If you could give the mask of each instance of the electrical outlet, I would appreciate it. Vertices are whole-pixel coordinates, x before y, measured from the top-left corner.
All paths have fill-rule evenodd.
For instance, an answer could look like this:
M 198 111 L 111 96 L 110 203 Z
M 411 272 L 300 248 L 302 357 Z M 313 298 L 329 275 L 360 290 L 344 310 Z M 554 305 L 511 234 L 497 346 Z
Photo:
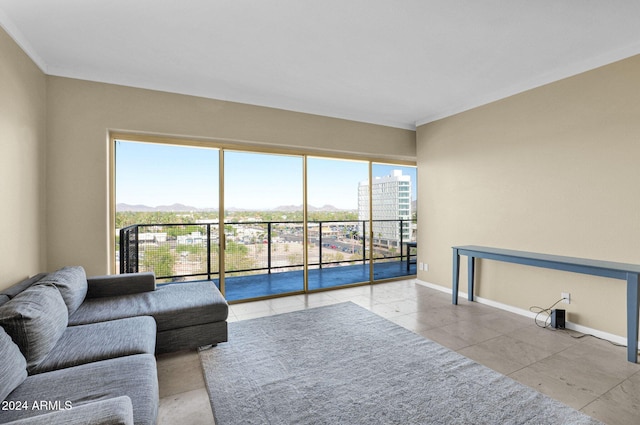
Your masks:
M 570 294 L 571 293 L 563 293 L 565 292 L 561 293 L 561 297 L 563 300 L 562 302 L 566 304 L 570 304 L 571 299 Z
M 424 271 L 428 271 L 429 267 L 427 263 L 424 263 Z
M 424 263 L 420 262 L 418 264 L 418 268 L 421 272 L 424 268 Z

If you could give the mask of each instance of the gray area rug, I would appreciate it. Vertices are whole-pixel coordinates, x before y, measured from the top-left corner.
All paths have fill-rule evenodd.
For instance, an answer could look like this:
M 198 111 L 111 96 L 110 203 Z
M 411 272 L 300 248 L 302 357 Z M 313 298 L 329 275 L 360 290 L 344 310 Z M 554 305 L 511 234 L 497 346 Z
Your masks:
M 352 303 L 351 302 L 238 322 L 229 323 L 229 342 L 200 352 L 216 425 L 243 424 L 404 424 L 600 424 L 596 420 L 442 346 L 409 331 Z

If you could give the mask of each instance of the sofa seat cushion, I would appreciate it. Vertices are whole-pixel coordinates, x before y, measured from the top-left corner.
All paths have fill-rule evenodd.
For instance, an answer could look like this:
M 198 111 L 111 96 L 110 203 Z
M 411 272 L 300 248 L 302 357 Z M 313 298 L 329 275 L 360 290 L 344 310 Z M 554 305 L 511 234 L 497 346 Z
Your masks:
M 27 378 L 26 361 L 20 350 L 7 333 L 0 326 L 0 401 L 2 400 L 19 385 Z
M 136 355 L 116 358 L 30 376 L 15 390 L 7 397 L 7 401 L 21 402 L 29 408 L 25 410 L 0 410 L 0 423 L 49 413 L 53 410 L 34 410 L 32 406 L 36 405 L 45 400 L 53 409 L 69 407 L 74 408 L 96 401 L 106 400 L 122 396 L 129 396 L 133 407 L 134 424 L 156 424 L 159 395 L 155 357 L 148 354 Z
M 133 414 L 133 409 L 129 397 L 125 396 L 118 397 L 94 402 L 78 406 L 68 410 L 61 410 L 36 416 L 24 418 L 6 423 L 6 425 L 50 425 L 54 424 L 73 425 L 134 425 Z
M 33 369 L 30 373 L 41 373 L 49 371 L 112 358 L 138 354 L 154 354 L 156 339 L 156 325 L 154 319 L 148 315 L 111 321 L 77 326 L 68 327 L 61 337 L 56 345 L 44 360 Z
M 68 320 L 68 312 L 63 299 L 57 288 L 52 285 L 38 283 L 29 287 L 6 303 L 0 306 L 0 324 L 11 337 L 27 360 L 27 368 L 29 372 L 38 365 L 48 354 L 53 348 L 66 329 Z
M 88 287 L 86 274 L 84 269 L 80 266 L 67 266 L 49 274 L 42 278 L 38 283 L 50 283 L 57 287 L 67 307 L 69 315 L 73 313 L 83 302 L 87 294 Z
M 149 315 L 155 318 L 158 332 L 167 330 L 183 328 L 189 326 L 226 320 L 228 315 L 228 304 L 212 281 L 160 285 L 155 291 L 113 297 L 93 298 L 88 298 L 69 319 L 69 325 L 77 325 L 98 322 L 143 315 Z

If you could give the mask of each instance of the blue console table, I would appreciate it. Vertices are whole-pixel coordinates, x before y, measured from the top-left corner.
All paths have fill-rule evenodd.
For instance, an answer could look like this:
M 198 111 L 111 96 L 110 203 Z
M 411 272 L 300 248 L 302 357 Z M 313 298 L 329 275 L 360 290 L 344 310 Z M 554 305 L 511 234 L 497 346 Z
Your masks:
M 640 283 L 640 265 L 586 259 L 502 249 L 479 246 L 455 246 L 453 250 L 453 267 L 452 304 L 458 304 L 459 271 L 460 255 L 466 255 L 468 259 L 468 300 L 473 302 L 474 294 L 474 281 L 475 259 L 480 258 L 532 266 L 625 280 L 627 284 L 627 355 L 630 362 L 637 363 L 638 335 L 640 295 L 639 289 Z

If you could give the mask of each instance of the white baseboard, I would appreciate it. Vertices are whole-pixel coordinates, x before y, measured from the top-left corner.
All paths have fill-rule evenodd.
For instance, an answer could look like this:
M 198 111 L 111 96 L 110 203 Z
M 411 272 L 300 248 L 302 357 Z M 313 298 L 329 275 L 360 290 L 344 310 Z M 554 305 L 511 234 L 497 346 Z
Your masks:
M 567 321 L 565 321 L 565 329 L 573 330 L 584 334 L 588 334 L 621 345 L 627 345 L 627 338 L 594 329 Z M 491 300 L 476 296 L 475 299 L 478 303 L 483 304 L 533 319 L 536 315 L 536 313 L 530 311 L 504 304 Z M 452 289 L 416 279 L 416 283 L 429 288 L 450 294 L 452 294 Z M 458 296 L 467 299 L 467 292 L 459 292 Z M 639 343 L 639 350 L 640 348 L 640 341 Z

